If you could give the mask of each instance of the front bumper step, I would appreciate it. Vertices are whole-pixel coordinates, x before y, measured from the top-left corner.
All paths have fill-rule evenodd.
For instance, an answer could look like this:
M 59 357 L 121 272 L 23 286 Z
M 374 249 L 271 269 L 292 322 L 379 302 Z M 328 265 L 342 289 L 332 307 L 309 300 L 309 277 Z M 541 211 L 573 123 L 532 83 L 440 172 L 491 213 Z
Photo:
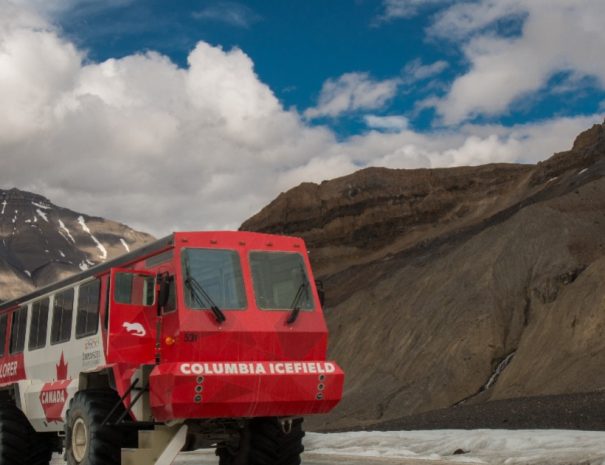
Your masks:
M 337 363 L 322 361 L 282 361 L 276 362 L 198 362 L 163 364 L 156 366 L 150 376 L 149 383 L 152 414 L 157 421 L 192 418 L 230 418 L 272 416 L 296 416 L 330 412 L 342 398 L 344 375 Z

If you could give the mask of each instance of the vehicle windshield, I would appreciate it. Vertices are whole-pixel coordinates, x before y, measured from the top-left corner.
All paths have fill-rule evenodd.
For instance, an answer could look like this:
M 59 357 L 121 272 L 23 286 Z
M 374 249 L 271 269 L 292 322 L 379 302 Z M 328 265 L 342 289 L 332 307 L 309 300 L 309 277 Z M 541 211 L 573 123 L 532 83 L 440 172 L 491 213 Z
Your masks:
M 229 309 L 242 309 L 246 307 L 246 300 L 240 258 L 237 252 L 232 250 L 210 249 L 183 249 L 182 256 L 183 274 L 185 282 L 190 279 L 202 288 L 211 300 L 199 298 L 193 286 L 184 285 L 186 306 L 192 309 L 210 309 L 214 304 L 222 310 Z
M 303 257 L 299 253 L 276 252 L 250 252 L 250 262 L 257 305 L 260 309 L 269 310 L 289 310 L 297 307 L 302 310 L 309 310 L 314 308 L 312 294 L 305 269 Z

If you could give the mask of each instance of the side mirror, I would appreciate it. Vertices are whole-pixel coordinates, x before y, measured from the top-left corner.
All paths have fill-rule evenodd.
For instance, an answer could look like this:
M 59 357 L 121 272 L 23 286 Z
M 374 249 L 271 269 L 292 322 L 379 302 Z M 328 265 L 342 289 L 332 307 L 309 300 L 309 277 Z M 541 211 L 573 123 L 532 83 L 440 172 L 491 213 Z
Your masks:
M 315 283 L 317 290 L 321 306 L 324 307 L 325 299 L 325 291 L 323 281 L 319 280 L 315 280 Z
M 166 272 L 158 275 L 159 290 L 158 299 L 158 310 L 160 310 L 166 306 L 168 302 L 170 290 L 170 284 L 174 278 Z

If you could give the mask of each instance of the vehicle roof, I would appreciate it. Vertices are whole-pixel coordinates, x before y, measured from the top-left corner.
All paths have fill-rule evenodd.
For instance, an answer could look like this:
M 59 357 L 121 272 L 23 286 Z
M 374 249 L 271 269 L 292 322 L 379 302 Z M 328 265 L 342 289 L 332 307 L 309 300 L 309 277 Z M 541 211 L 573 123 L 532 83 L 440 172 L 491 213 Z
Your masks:
M 260 233 L 240 231 L 186 231 L 182 232 L 176 232 L 123 255 L 89 268 L 89 269 L 42 287 L 30 293 L 18 297 L 0 304 L 0 312 L 7 309 L 16 307 L 24 303 L 54 291 L 82 281 L 90 277 L 99 275 L 113 268 L 127 265 L 138 261 L 146 257 L 154 255 L 170 248 L 174 246 L 178 238 L 185 238 L 193 236 L 224 237 L 234 236 L 243 237 L 251 237 L 259 239 L 264 238 L 287 238 L 303 242 L 300 238 Z

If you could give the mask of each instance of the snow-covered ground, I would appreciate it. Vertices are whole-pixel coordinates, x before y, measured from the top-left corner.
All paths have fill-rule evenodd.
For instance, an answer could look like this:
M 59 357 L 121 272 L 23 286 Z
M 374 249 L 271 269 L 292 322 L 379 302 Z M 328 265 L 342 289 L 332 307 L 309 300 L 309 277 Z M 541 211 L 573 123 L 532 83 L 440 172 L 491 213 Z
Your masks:
M 408 458 L 434 461 L 504 465 L 560 465 L 605 465 L 605 432 L 548 430 L 436 430 L 431 431 L 375 432 L 361 432 L 324 434 L 308 433 L 305 442 L 305 449 L 310 454 L 345 456 L 356 456 L 390 458 Z
M 407 463 L 456 464 L 525 465 L 605 465 L 605 432 L 566 431 L 560 430 L 436 430 L 435 431 L 363 432 L 323 434 L 306 433 L 303 465 L 331 463 L 380 464 L 403 464 Z M 181 454 L 174 465 L 197 465 L 216 464 L 217 460 L 212 450 Z M 63 461 L 57 458 L 51 465 L 63 465 Z

